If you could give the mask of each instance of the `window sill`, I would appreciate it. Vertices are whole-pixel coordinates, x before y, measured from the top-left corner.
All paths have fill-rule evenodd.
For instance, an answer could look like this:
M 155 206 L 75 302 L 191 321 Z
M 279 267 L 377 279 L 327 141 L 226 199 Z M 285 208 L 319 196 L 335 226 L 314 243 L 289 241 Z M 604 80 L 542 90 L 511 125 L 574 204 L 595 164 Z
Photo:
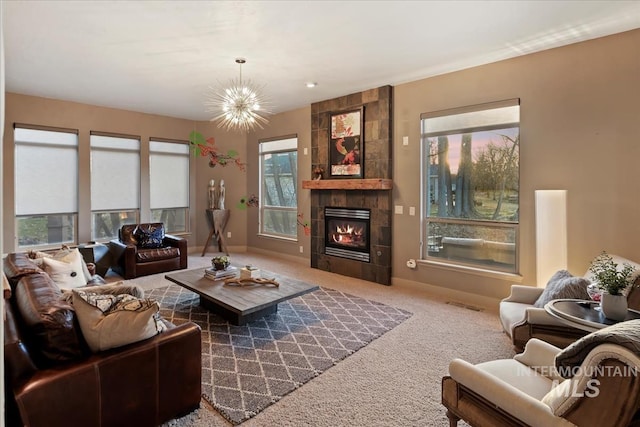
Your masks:
M 417 260 L 418 265 L 437 268 L 445 270 L 471 274 L 486 277 L 519 283 L 522 283 L 523 277 L 519 274 L 484 269 L 477 267 L 473 267 L 465 265 L 445 263 L 436 261 L 420 259 L 422 260 Z

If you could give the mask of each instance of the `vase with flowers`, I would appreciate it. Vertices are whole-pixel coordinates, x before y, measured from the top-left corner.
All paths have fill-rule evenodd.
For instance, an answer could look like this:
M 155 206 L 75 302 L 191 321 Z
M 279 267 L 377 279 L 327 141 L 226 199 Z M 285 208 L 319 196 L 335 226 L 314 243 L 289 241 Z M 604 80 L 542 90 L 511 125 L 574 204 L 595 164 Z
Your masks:
M 628 309 L 626 296 L 623 292 L 631 283 L 631 277 L 636 268 L 626 262 L 620 267 L 613 259 L 613 258 L 604 251 L 593 260 L 589 268 L 597 285 L 603 292 L 601 298 L 601 306 L 602 312 L 607 318 L 620 321 L 626 318 Z

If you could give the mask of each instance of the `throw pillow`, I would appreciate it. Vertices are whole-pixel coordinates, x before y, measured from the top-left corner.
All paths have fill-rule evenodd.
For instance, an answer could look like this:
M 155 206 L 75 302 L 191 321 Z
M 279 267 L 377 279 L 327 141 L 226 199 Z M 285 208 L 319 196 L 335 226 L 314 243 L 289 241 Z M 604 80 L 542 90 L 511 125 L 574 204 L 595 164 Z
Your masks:
M 590 300 L 587 288 L 590 283 L 586 278 L 574 276 L 566 270 L 560 270 L 554 274 L 548 282 L 544 290 L 534 304 L 534 307 L 543 308 L 545 304 L 554 299 L 563 299 L 567 298 L 576 299 Z
M 70 254 L 66 261 L 45 257 L 43 261 L 44 270 L 61 289 L 67 289 L 81 287 L 86 285 L 87 281 L 83 272 L 82 263 L 82 258 L 78 251 L 77 255 Z
M 138 246 L 145 249 L 158 248 L 162 247 L 163 243 L 164 235 L 164 228 L 161 227 L 145 229 L 138 227 L 135 233 L 136 240 L 138 241 Z
M 73 249 L 63 245 L 61 249 L 56 252 L 53 256 L 54 259 L 63 261 L 70 262 L 78 258 L 81 260 L 81 264 L 83 272 L 86 282 L 90 281 L 92 277 L 82 255 L 77 248 L 73 248 Z
M 161 320 L 157 301 L 149 299 L 140 299 L 128 294 L 100 294 L 78 289 L 73 289 L 73 303 L 81 330 L 86 341 L 92 351 L 97 352 L 125 345 L 149 338 L 165 330 L 166 326 Z
M 73 261 L 76 257 L 80 257 L 82 265 L 82 269 L 86 282 L 92 281 L 93 276 L 90 272 L 84 259 L 77 248 L 70 248 L 64 244 L 59 250 L 53 253 L 38 251 L 29 251 L 28 254 L 29 258 L 37 265 L 42 268 L 44 268 L 44 258 L 51 258 L 62 261 L 69 262 Z

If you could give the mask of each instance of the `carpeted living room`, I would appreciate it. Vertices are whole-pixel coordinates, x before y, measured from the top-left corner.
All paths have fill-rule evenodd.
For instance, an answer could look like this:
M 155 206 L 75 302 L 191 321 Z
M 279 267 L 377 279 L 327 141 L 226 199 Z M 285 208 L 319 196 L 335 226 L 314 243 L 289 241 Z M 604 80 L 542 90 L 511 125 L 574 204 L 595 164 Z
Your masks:
M 300 384 L 293 390 L 267 404 L 258 404 L 253 408 L 260 408 L 254 417 L 250 410 L 240 416 L 226 407 L 216 410 L 210 395 L 203 397 L 200 409 L 184 417 L 170 421 L 165 425 L 188 426 L 228 426 L 230 417 L 235 422 L 246 419 L 242 425 L 334 426 L 339 425 L 449 425 L 441 402 L 441 378 L 446 374 L 450 359 L 460 357 L 472 363 L 512 357 L 514 353 L 511 343 L 502 330 L 495 312 L 462 306 L 419 289 L 381 286 L 371 282 L 313 269 L 298 262 L 257 252 L 230 254 L 231 261 L 239 266 L 249 264 L 273 271 L 282 276 L 318 284 L 322 289 L 333 290 L 405 311 L 407 317 L 392 328 L 355 351 L 342 355 L 331 365 Z M 126 281 L 143 287 L 147 295 L 160 296 L 154 290 L 177 286 L 158 274 Z M 172 314 L 161 304 L 161 313 L 174 321 L 192 320 L 207 330 L 207 323 L 197 314 L 183 308 L 183 314 Z M 212 253 L 204 257 L 192 254 L 189 258 L 189 268 L 209 267 Z M 190 302 L 197 306 L 197 296 L 190 292 Z M 203 378 L 203 393 L 210 389 Z M 302 352 L 298 348 L 287 351 Z M 248 360 L 256 360 L 253 354 Z
M 640 259 L 637 252 L 640 181 L 637 177 L 640 57 L 640 1 L 389 1 L 37 1 L 0 1 L 0 241 L 3 257 L 2 406 L 5 425 L 268 426 L 394 426 L 629 425 L 640 420 L 640 374 L 589 378 L 591 368 L 640 369 Z M 619 282 L 609 286 L 594 266 L 599 258 Z

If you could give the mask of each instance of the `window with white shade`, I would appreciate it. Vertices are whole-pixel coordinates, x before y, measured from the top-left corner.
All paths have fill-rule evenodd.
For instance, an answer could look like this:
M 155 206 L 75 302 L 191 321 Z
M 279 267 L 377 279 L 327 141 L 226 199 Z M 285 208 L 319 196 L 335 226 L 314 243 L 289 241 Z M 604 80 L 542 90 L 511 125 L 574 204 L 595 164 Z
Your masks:
M 166 231 L 170 233 L 186 232 L 188 221 L 189 193 L 189 147 L 187 143 L 182 143 L 150 140 L 150 197 L 151 217 L 153 222 L 160 222 L 164 223 Z
M 15 199 L 17 247 L 23 249 L 27 248 L 56 246 L 62 243 L 76 243 L 76 222 L 78 207 L 78 138 L 77 131 L 47 128 L 23 127 L 16 125 L 14 131 L 15 153 Z
M 518 273 L 519 185 L 520 108 L 518 98 L 502 101 L 423 114 L 421 118 L 423 152 L 422 161 L 423 189 L 423 223 L 424 259 L 447 264 L 458 264 L 489 270 L 512 273 Z
M 136 137 L 117 136 L 92 132 L 90 137 L 91 155 L 91 185 L 92 239 L 96 241 L 106 241 L 118 237 L 118 231 L 122 225 L 138 223 L 140 203 L 140 139 Z
M 260 167 L 260 180 L 261 184 L 260 197 L 260 234 L 275 237 L 293 239 L 297 239 L 297 136 L 263 140 L 259 142 Z

